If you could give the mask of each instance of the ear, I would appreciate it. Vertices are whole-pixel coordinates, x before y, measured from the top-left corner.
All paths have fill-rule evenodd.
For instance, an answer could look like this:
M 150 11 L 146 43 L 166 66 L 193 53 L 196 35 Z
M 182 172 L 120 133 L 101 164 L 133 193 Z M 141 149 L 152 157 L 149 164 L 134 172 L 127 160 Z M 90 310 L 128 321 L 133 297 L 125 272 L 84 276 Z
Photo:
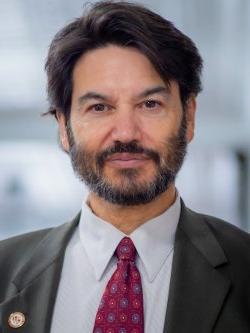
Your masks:
M 59 111 L 56 111 L 56 118 L 58 123 L 59 133 L 59 137 L 61 144 L 62 147 L 65 152 L 69 152 L 69 143 L 67 131 L 66 126 L 66 121 L 65 117 L 63 113 Z
M 191 142 L 194 136 L 195 124 L 196 105 L 196 99 L 194 95 L 191 95 L 186 103 L 186 107 L 185 108 L 187 125 L 186 138 L 188 143 Z

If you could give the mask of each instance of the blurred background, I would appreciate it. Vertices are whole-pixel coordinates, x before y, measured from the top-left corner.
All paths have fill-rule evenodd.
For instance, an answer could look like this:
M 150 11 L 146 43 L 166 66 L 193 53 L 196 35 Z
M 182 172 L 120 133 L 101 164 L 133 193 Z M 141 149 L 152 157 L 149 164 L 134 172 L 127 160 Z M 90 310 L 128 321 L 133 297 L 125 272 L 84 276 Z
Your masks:
M 41 117 L 41 113 L 47 110 L 46 93 L 46 79 L 44 71 L 44 64 L 49 44 L 55 33 L 63 26 L 82 13 L 84 2 L 80 0 L 69 1 L 65 0 L 0 0 L 0 7 L 0 239 L 31 230 L 57 225 L 72 218 L 77 212 L 86 193 L 84 186 L 74 177 L 68 157 L 59 148 L 57 142 L 57 127 L 54 119 Z M 195 139 L 189 148 L 189 153 L 177 181 L 177 186 L 182 197 L 190 208 L 225 219 L 243 229 L 250 231 L 250 54 L 250 0 L 150 0 L 152 1 L 137 1 L 146 5 L 171 21 L 180 29 L 195 41 L 204 59 L 203 92 L 198 99 L 198 107 Z

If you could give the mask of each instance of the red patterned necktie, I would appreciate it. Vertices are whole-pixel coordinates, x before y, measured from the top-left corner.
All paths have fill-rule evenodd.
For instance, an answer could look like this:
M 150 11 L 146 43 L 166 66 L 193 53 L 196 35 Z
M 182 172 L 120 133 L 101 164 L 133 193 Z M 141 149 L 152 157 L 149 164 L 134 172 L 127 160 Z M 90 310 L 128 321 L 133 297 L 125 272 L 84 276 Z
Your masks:
M 136 249 L 131 239 L 127 237 L 124 237 L 119 244 L 116 250 L 116 255 L 118 259 L 116 270 L 108 282 L 97 312 L 93 333 L 144 333 L 143 301 L 143 298 L 140 274 L 135 264 Z

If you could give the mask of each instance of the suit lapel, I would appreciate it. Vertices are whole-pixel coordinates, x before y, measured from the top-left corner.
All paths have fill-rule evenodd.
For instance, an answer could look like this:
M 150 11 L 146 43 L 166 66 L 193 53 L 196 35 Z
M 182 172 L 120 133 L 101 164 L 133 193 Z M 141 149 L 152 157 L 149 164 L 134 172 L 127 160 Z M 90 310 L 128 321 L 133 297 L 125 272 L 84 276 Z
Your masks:
M 164 330 L 164 333 L 182 333 L 186 332 L 199 333 L 211 333 L 224 301 L 231 283 L 220 274 L 218 267 L 227 263 L 227 260 L 223 251 L 218 242 L 209 228 L 205 221 L 201 221 L 201 217 L 197 214 L 190 211 L 182 204 L 182 210 L 179 224 L 176 235 L 175 248 L 172 271 L 167 311 Z
M 31 257 L 21 269 L 13 281 L 13 295 L 3 303 L 0 304 L 0 313 L 2 313 L 2 329 L 1 333 L 9 333 L 13 332 L 26 333 L 48 333 L 50 329 L 52 314 L 63 263 L 64 253 L 68 242 L 79 220 L 79 214 L 72 222 L 51 230 L 46 237 L 34 252 Z M 9 327 L 8 321 L 9 315 L 15 312 L 22 312 L 25 316 L 25 324 L 18 329 Z

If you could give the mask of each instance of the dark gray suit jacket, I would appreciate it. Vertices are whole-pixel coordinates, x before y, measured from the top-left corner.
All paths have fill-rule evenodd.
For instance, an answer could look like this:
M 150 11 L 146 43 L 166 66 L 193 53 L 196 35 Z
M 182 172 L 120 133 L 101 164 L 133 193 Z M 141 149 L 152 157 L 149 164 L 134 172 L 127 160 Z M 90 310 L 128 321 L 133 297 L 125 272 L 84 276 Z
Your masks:
M 182 201 L 181 216 L 177 230 L 169 297 L 165 323 L 164 333 L 250 333 L 250 235 L 218 219 L 196 213 L 186 208 Z M 79 221 L 79 214 L 73 221 L 56 228 L 39 231 L 16 237 L 0 242 L 0 333 L 49 333 L 52 315 L 66 246 Z M 8 318 L 10 314 L 17 311 L 24 313 L 27 319 L 24 326 L 15 329 L 8 326 Z

